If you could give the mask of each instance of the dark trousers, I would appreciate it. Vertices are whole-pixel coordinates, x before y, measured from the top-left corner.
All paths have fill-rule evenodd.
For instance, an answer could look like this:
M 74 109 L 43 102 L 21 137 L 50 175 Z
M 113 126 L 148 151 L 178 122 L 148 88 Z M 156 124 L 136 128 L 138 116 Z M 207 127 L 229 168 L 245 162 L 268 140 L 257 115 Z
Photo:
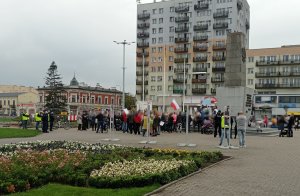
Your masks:
M 216 135 L 218 134 L 220 138 L 221 136 L 221 124 L 215 124 L 214 137 L 218 136 Z
M 101 127 L 101 133 L 103 133 L 104 126 L 103 128 L 104 124 L 104 121 L 98 121 L 97 131 L 96 132 L 98 133 Z
M 78 130 L 81 130 L 82 128 L 82 124 L 78 124 Z
M 293 137 L 293 131 L 292 127 L 288 127 L 288 131 L 287 136 L 289 137 Z
M 136 123 L 134 123 L 134 134 L 140 134 L 140 124 Z

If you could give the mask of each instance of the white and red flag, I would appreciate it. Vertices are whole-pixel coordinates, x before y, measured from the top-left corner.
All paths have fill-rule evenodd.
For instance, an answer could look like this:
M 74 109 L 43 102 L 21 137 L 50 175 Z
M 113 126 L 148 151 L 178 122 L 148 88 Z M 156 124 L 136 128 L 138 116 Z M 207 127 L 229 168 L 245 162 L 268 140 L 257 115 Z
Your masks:
M 171 103 L 171 107 L 175 110 L 178 110 L 180 108 L 175 99 L 173 99 Z

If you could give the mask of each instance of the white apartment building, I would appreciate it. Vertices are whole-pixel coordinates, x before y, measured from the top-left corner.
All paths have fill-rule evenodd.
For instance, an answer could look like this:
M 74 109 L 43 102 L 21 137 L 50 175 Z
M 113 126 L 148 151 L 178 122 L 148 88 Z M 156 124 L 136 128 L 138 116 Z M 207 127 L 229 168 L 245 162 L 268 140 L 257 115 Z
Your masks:
M 170 0 L 143 4 L 138 4 L 137 11 L 137 32 L 136 79 L 136 92 L 138 100 L 149 100 L 161 110 L 163 102 L 163 97 L 165 97 L 165 105 L 169 106 L 172 99 L 176 99 L 180 106 L 183 104 L 183 100 L 198 100 L 205 96 L 211 96 L 215 95 L 217 86 L 223 86 L 224 80 L 226 53 L 226 42 L 227 34 L 231 32 L 243 32 L 245 36 L 246 47 L 250 46 L 249 45 L 250 12 L 247 0 Z

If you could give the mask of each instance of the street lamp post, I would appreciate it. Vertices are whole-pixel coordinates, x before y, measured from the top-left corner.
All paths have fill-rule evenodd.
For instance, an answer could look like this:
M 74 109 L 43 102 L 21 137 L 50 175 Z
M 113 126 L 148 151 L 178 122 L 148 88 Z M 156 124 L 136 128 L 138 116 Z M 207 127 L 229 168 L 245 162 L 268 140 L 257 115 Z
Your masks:
M 132 43 L 136 43 L 134 42 L 128 42 L 125 40 L 121 42 L 113 41 L 113 42 L 117 44 L 122 44 L 123 46 L 123 65 L 122 70 L 123 68 L 123 86 L 122 101 L 122 109 L 126 108 L 125 107 L 125 45 L 131 45 Z

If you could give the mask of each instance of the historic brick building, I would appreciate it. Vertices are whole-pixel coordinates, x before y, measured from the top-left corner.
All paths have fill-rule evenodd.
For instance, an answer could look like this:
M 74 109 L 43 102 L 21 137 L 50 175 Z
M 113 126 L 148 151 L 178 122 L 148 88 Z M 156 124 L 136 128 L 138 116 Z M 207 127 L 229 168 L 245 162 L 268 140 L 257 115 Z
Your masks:
M 109 88 L 111 89 L 104 88 L 99 85 L 93 87 L 83 84 L 79 83 L 74 76 L 69 85 L 64 87 L 65 91 L 66 91 L 67 105 L 68 112 L 71 114 L 77 114 L 85 110 L 88 111 L 110 109 L 108 108 L 113 107 L 115 111 L 121 111 L 121 102 L 122 92 L 117 90 L 114 88 Z M 44 108 L 47 92 L 50 89 L 47 87 L 38 87 L 39 98 L 38 107 L 39 110 L 43 110 Z

